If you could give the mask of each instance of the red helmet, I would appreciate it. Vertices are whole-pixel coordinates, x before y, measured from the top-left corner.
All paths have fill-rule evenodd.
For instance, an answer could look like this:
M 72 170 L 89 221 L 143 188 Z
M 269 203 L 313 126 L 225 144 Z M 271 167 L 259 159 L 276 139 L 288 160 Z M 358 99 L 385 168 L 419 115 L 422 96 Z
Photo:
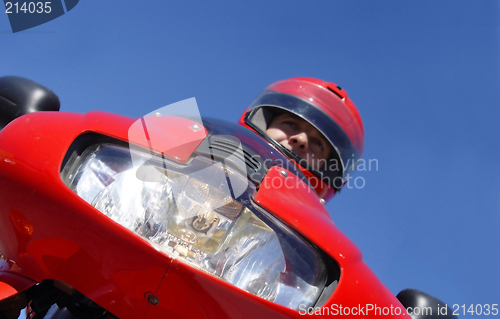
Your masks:
M 364 132 L 360 114 L 346 92 L 334 83 L 312 78 L 292 78 L 273 83 L 264 90 L 244 113 L 238 124 L 246 126 L 256 131 L 299 164 L 308 177 L 316 179 L 316 183 L 311 183 L 321 197 L 326 200 L 332 197 L 343 185 L 356 166 L 357 161 L 361 158 L 364 146 Z M 320 169 L 309 167 L 305 161 L 271 138 L 265 133 L 272 121 L 274 116 L 284 112 L 289 112 L 305 120 L 315 128 L 324 136 L 331 146 L 332 151 L 326 165 L 323 165 Z M 317 181 L 318 177 L 322 182 Z

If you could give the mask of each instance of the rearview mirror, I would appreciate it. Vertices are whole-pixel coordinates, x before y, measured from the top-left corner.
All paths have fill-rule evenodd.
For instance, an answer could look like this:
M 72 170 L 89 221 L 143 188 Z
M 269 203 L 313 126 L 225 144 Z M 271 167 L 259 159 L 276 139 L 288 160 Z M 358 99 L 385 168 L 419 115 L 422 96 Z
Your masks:
M 457 315 L 453 315 L 453 309 L 444 302 L 424 292 L 414 289 L 405 289 L 398 294 L 397 298 L 407 310 L 408 314 L 414 319 L 458 319 Z
M 59 111 L 60 103 L 58 96 L 49 89 L 31 80 L 25 78 L 14 76 L 5 76 L 0 78 L 0 130 L 13 120 L 23 115 L 34 112 L 43 111 Z

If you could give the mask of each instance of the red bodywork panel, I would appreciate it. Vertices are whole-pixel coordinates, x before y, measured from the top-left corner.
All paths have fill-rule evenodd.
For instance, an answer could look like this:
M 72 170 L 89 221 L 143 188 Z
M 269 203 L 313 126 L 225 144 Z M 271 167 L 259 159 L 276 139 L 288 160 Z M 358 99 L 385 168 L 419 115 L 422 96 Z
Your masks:
M 336 260 L 341 270 L 341 274 L 338 286 L 324 307 L 330 308 L 334 305 L 352 308 L 369 304 L 381 307 L 403 307 L 397 299 L 380 281 L 364 262 L 360 250 L 335 226 L 326 209 L 320 202 L 316 194 L 310 190 L 306 184 L 294 175 L 282 168 L 274 167 L 267 174 L 255 199 L 259 205 L 280 219 Z
M 154 318 L 171 316 L 177 318 L 301 318 L 303 314 L 259 298 L 156 250 L 147 242 L 107 217 L 79 197 L 63 183 L 60 176 L 61 164 L 71 143 L 80 135 L 89 131 L 127 141 L 134 119 L 103 112 L 92 112 L 85 114 L 43 112 L 25 115 L 12 122 L 0 132 L 0 253 L 0 281 L 9 285 L 12 289 L 3 284 L 0 288 L 6 295 L 27 288 L 35 282 L 50 279 L 65 282 L 120 318 Z M 255 197 L 256 202 L 336 260 L 342 270 L 339 285 L 325 305 L 357 306 L 370 303 L 379 306 L 401 306 L 399 302 L 376 277 L 362 260 L 361 253 L 353 243 L 336 228 L 317 195 L 291 172 L 286 179 L 277 168 L 269 171 Z M 193 121 L 160 117 L 147 123 L 148 133 L 141 132 L 140 126 L 133 128 L 132 140 L 139 145 L 159 152 L 179 161 L 186 160 L 203 140 L 206 130 L 192 130 Z M 1 279 L 13 275 L 24 280 L 16 280 L 19 287 Z M 153 293 L 159 300 L 158 305 L 151 305 L 147 299 Z M 278 186 L 279 179 L 284 182 Z
M 18 291 L 13 287 L 3 282 L 0 282 L 0 300 L 14 296 Z

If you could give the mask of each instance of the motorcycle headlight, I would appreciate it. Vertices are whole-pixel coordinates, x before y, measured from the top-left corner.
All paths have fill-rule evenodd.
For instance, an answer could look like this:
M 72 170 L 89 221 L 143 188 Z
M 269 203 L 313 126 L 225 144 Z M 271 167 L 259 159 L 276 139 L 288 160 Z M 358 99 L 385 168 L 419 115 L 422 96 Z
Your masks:
M 239 170 L 201 156 L 195 158 L 186 166 L 149 154 L 110 144 L 98 144 L 89 148 L 80 156 L 72 156 L 61 173 L 63 181 L 82 198 L 111 219 L 143 238 L 159 250 L 259 297 L 296 310 L 302 305 L 307 307 L 314 306 L 325 286 L 327 278 L 323 260 L 314 248 L 275 218 L 254 203 L 251 198 L 256 189 Z

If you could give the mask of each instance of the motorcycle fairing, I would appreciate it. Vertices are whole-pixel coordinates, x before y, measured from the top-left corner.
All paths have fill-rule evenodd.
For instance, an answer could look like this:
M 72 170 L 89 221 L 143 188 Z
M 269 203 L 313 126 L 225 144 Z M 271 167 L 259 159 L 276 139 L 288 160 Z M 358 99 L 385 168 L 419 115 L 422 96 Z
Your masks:
M 0 228 L 0 251 L 5 257 L 15 261 L 17 266 L 14 272 L 40 282 L 46 278 L 70 283 L 76 289 L 119 317 L 142 318 L 150 305 L 144 297 L 144 293 L 156 291 L 171 262 L 171 258 L 156 250 L 147 243 L 100 213 L 83 201 L 64 185 L 59 175 L 63 159 L 69 147 L 78 136 L 89 131 L 126 141 L 129 127 L 135 120 L 126 117 L 100 112 L 91 112 L 86 115 L 57 112 L 45 112 L 25 115 L 13 121 L 0 132 Z M 16 226 L 14 215 L 30 223 L 32 231 L 27 232 Z
M 278 317 L 299 318 L 303 316 L 298 312 L 259 298 L 156 250 L 146 242 L 99 212 L 76 195 L 62 181 L 60 175 L 63 161 L 72 143 L 81 135 L 90 132 L 126 142 L 133 119 L 104 112 L 91 112 L 84 115 L 67 113 L 45 112 L 25 115 L 13 121 L 0 132 L 0 253 L 16 263 L 18 268 L 9 270 L 38 282 L 49 279 L 65 282 L 120 318 L 142 318 L 169 313 L 178 317 L 193 318 L 217 317 L 221 318 L 254 317 L 254 313 L 262 317 Z M 254 199 L 262 207 L 293 228 L 338 262 L 341 270 L 340 282 L 331 296 L 327 296 L 325 306 L 338 302 L 348 305 L 366 301 L 399 304 L 362 261 L 360 251 L 334 225 L 318 197 L 302 179 L 300 175 L 286 168 L 274 166 L 267 172 Z M 273 185 L 272 180 L 287 175 L 295 187 Z M 154 305 L 147 299 L 154 294 L 160 302 Z M 256 140 L 252 149 L 263 148 L 262 141 Z M 148 149 L 147 140 L 137 140 L 138 144 Z M 177 128 L 169 134 L 180 134 Z M 263 187 L 269 179 L 271 187 Z M 156 151 L 166 151 L 167 145 Z M 270 155 L 278 153 L 270 149 Z M 168 133 L 168 126 L 163 132 Z
M 255 197 L 255 201 L 262 207 L 268 211 L 272 211 L 275 216 L 291 226 L 297 231 L 330 256 L 337 262 L 340 268 L 340 279 L 333 293 L 329 296 L 325 296 L 326 302 L 320 306 L 328 308 L 335 304 L 353 308 L 359 305 L 375 304 L 380 307 L 402 307 L 401 303 L 395 297 L 375 275 L 362 259 L 362 255 L 360 251 L 349 238 L 342 233 L 334 224 L 332 220 L 318 213 L 327 209 L 317 201 L 317 195 L 308 191 L 308 187 L 292 174 L 282 174 L 282 168 L 275 167 L 270 170 L 261 185 L 270 185 L 274 181 L 282 179 L 282 183 L 275 182 L 273 187 L 261 187 Z M 299 189 L 300 197 L 294 196 Z M 405 315 L 393 316 L 402 319 Z M 366 318 L 373 317 L 367 314 Z M 288 187 L 292 184 L 296 187 Z

